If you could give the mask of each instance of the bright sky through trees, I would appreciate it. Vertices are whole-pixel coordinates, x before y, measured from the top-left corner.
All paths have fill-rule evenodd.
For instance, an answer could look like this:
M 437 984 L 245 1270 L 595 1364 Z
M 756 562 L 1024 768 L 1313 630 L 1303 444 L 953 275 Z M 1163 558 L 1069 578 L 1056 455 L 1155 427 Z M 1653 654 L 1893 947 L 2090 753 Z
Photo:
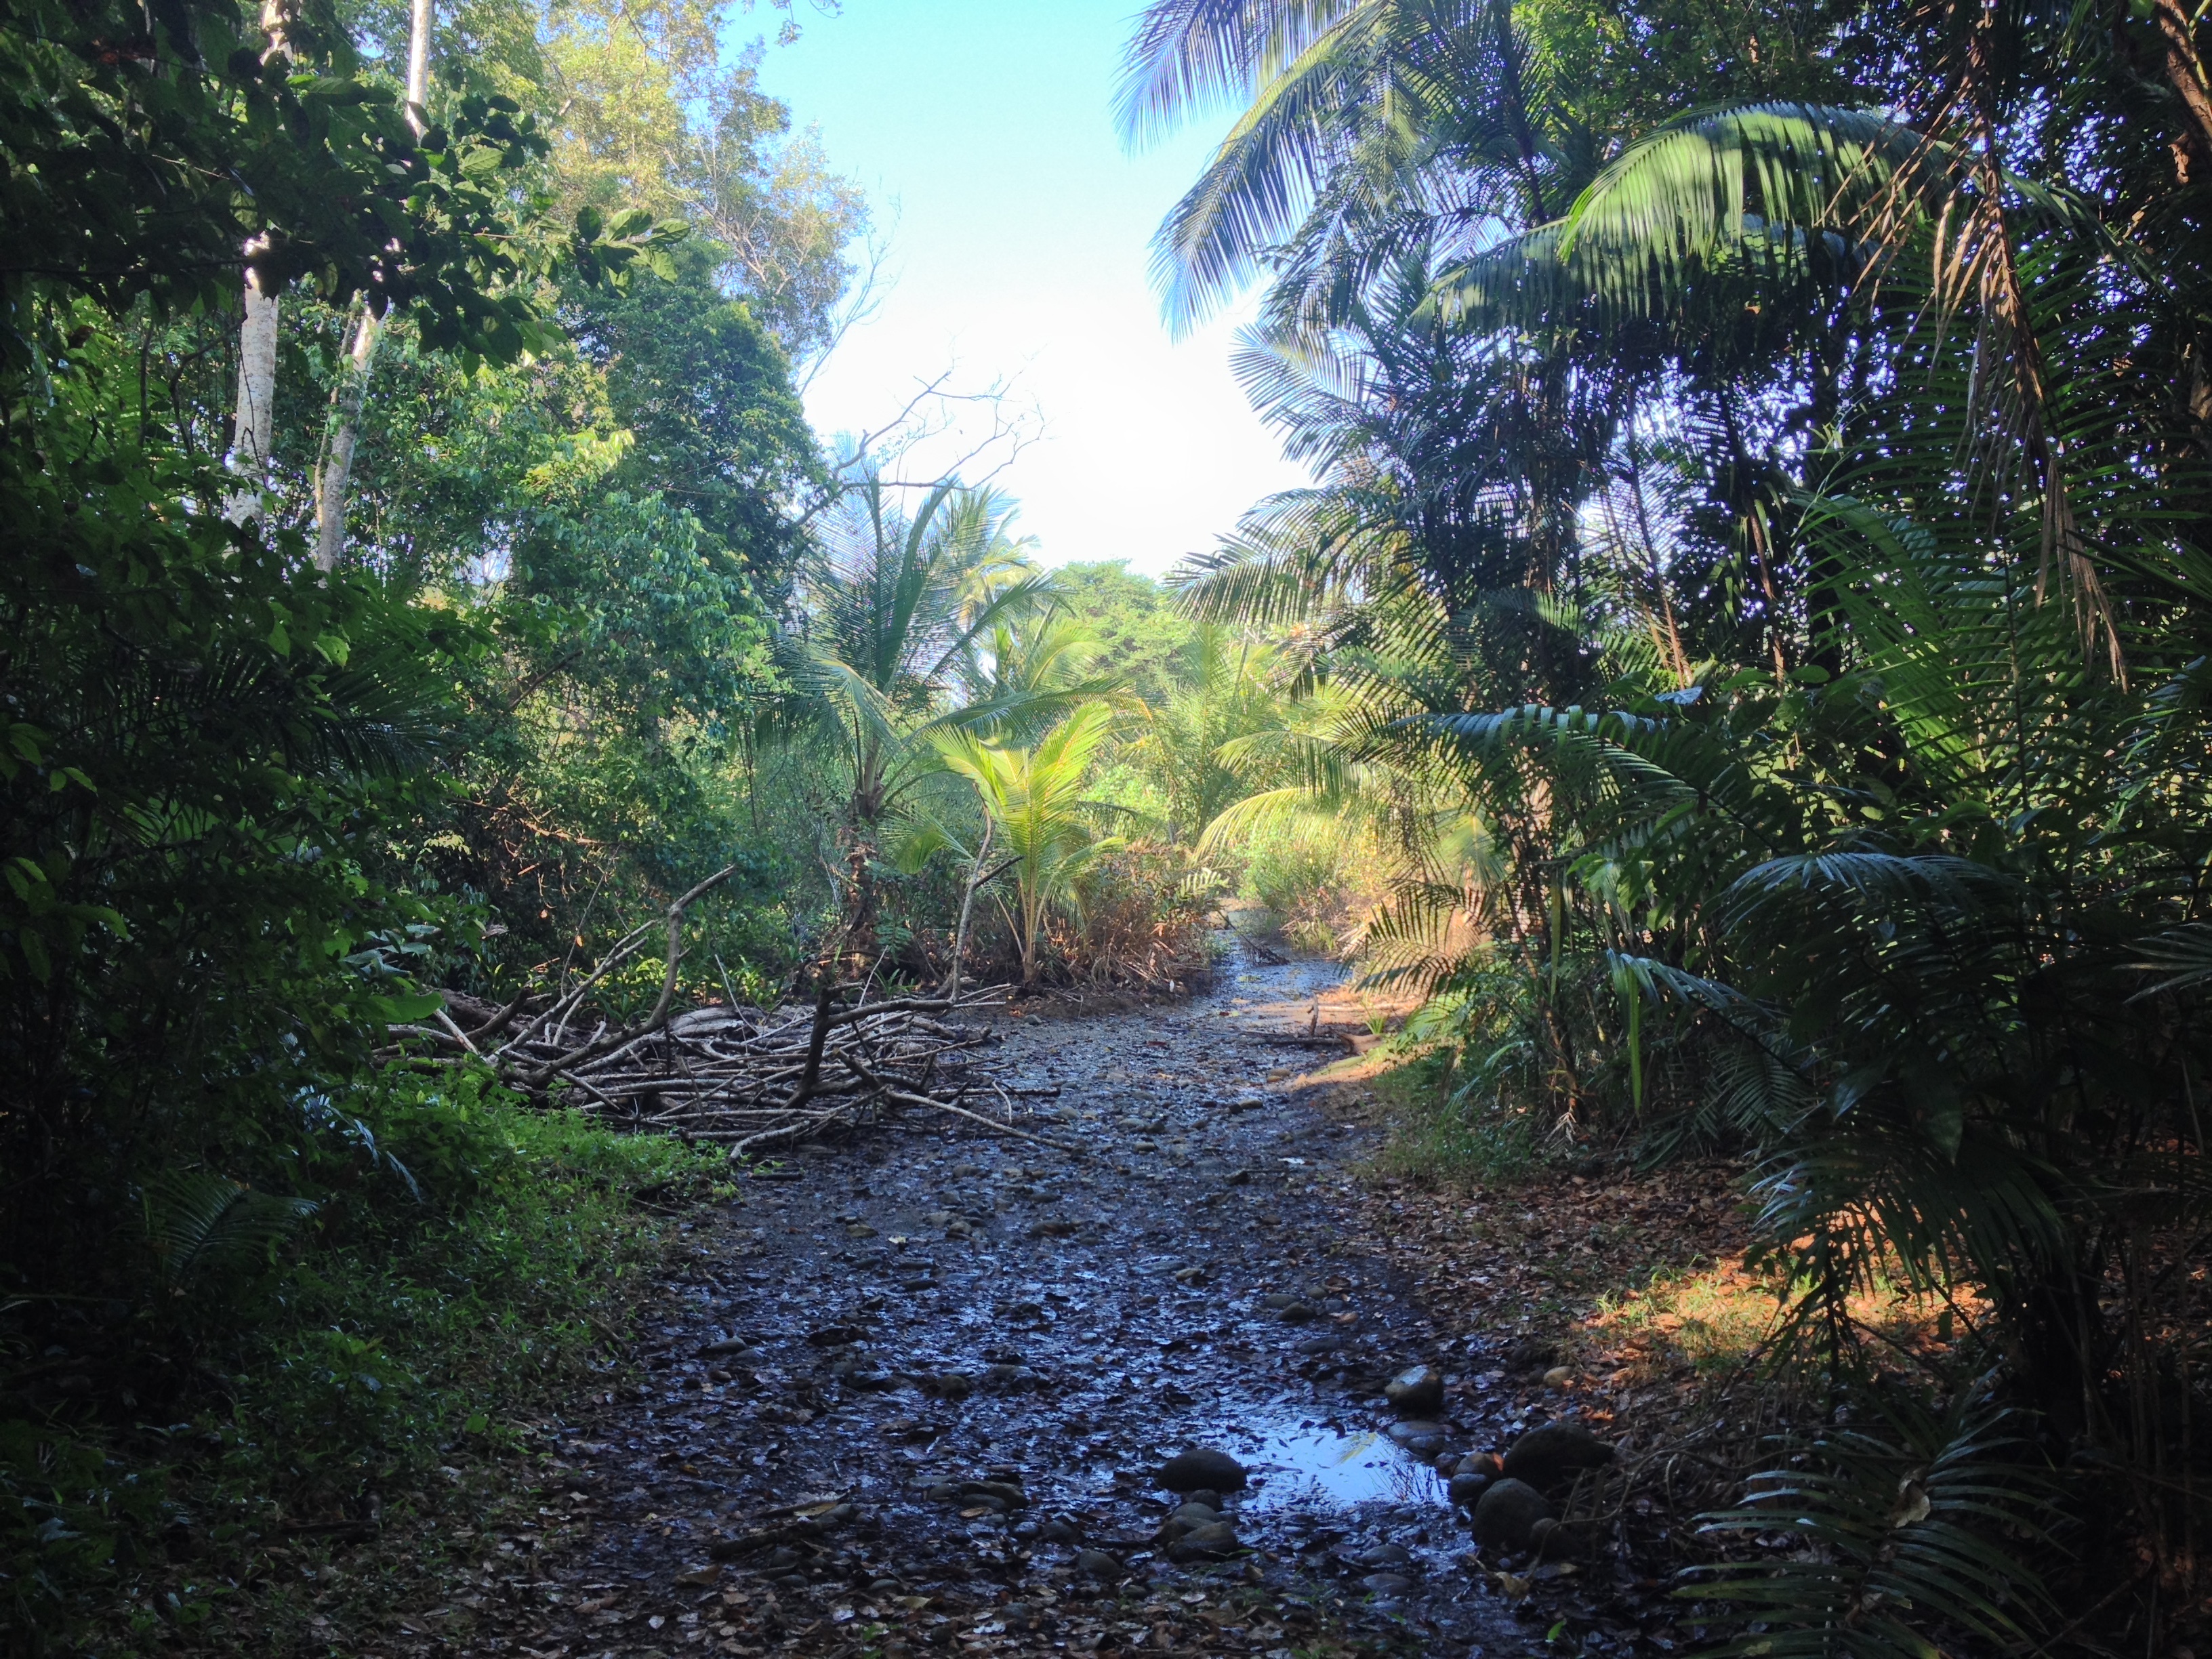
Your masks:
M 1250 411 L 1226 364 L 1234 319 L 1179 343 L 1170 343 L 1146 269 L 1150 237 L 1162 214 L 1195 173 L 1212 131 L 1188 134 L 1134 158 L 1121 152 L 1110 109 L 1133 0 L 846 0 L 838 16 L 801 14 L 804 38 L 768 53 L 763 87 L 790 105 L 798 124 L 820 124 L 830 164 L 868 189 L 881 223 L 892 228 L 895 283 L 874 319 L 854 331 L 808 391 L 809 414 L 823 432 L 880 426 L 917 380 L 957 366 L 958 386 L 974 390 L 1003 376 L 1043 416 L 1046 438 L 1024 452 L 1000 481 L 1022 500 L 1021 530 L 1041 536 L 1050 562 L 1124 557 L 1153 573 L 1212 541 L 1261 494 L 1305 480 Z

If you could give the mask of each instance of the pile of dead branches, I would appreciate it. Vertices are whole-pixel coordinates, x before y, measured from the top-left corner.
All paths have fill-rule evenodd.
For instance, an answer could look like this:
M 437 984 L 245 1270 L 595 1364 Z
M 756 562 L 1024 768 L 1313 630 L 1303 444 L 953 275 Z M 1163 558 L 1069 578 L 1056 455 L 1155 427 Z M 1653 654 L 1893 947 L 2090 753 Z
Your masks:
M 900 1109 L 943 1111 L 1018 1135 L 1003 1121 L 962 1103 L 969 1097 L 1007 1103 L 976 1057 L 991 1039 L 987 1031 L 947 1023 L 957 1006 L 973 1009 L 993 1000 L 910 997 L 866 1001 L 866 986 L 841 988 L 825 974 L 812 1003 L 772 1011 L 725 1005 L 675 1011 L 684 912 L 732 872 L 727 869 L 674 901 L 662 918 L 631 931 L 576 986 L 555 994 L 526 993 L 503 1007 L 453 993 L 432 1024 L 394 1026 L 394 1056 L 440 1064 L 483 1062 L 507 1084 L 536 1098 L 559 1098 L 615 1125 L 728 1146 L 732 1158 L 853 1129 Z M 597 1011 L 592 992 L 659 935 L 665 935 L 665 968 L 659 997 L 643 1018 L 620 1023 Z

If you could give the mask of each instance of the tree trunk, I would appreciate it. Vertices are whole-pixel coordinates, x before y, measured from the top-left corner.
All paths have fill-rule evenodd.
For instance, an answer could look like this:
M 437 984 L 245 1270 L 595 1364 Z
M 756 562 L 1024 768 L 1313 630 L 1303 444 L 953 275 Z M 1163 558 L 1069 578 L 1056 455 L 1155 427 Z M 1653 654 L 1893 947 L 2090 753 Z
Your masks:
M 252 265 L 253 257 L 269 247 L 266 236 L 255 236 L 245 245 L 244 313 L 240 335 L 240 374 L 232 441 L 225 465 L 242 483 L 225 503 L 225 517 L 238 525 L 258 520 L 264 511 L 268 464 L 273 441 L 273 411 L 279 306 L 277 293 Z M 268 42 L 262 61 L 288 55 L 288 0 L 264 0 L 260 21 Z
M 2189 118 L 2194 145 L 2201 157 L 2212 156 L 2212 90 L 2208 90 L 2204 68 L 2195 42 L 2193 21 L 2187 9 L 2177 0 L 2155 0 L 2153 15 L 2161 39 L 2166 76 Z
M 273 410 L 279 307 L 276 294 L 265 286 L 261 274 L 249 264 L 244 284 L 244 317 L 240 332 L 240 369 L 233 439 L 226 465 L 241 482 L 225 505 L 225 517 L 240 525 L 259 519 L 264 512 L 268 465 L 273 437 Z M 257 237 L 245 249 L 248 259 L 266 247 L 266 239 Z
M 406 87 L 408 118 L 419 137 L 427 125 L 427 70 L 434 17 L 434 0 L 411 0 L 410 42 Z
M 996 821 L 987 806 L 984 811 L 984 832 L 963 895 L 957 923 L 946 997 L 949 1003 L 957 1007 L 959 995 L 962 967 L 973 898 L 988 856 Z
M 362 412 L 380 331 L 380 319 L 364 305 L 357 321 L 343 379 L 331 395 L 337 417 L 318 483 L 318 533 L 313 562 L 321 571 L 334 571 L 343 546 L 347 498 Z
M 334 570 L 343 547 L 346 507 L 360 425 L 381 329 L 381 319 L 364 304 L 341 383 L 331 397 L 337 417 L 318 483 L 318 535 L 313 562 L 324 572 Z M 426 125 L 427 67 L 434 17 L 433 0 L 412 0 L 406 89 L 407 118 L 419 138 Z

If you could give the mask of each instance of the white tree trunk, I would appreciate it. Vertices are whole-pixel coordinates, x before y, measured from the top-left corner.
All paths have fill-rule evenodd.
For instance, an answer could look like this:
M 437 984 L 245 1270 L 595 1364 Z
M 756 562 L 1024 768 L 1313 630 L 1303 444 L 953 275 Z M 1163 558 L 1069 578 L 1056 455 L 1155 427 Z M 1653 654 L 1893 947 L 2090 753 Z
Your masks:
M 318 483 L 318 535 L 313 562 L 324 572 L 334 571 L 343 546 L 347 502 L 360 426 L 381 329 L 380 318 L 364 304 L 339 388 L 332 394 L 337 416 Z M 407 118 L 419 137 L 426 125 L 428 62 L 434 18 L 433 0 L 412 0 L 406 88 Z
M 419 137 L 427 125 L 427 75 L 434 16 L 434 0 L 411 0 L 410 42 L 406 87 L 409 118 Z
M 347 363 L 332 396 L 337 416 L 318 482 L 318 535 L 313 562 L 325 573 L 335 569 L 343 546 L 347 499 L 355 452 L 380 330 L 378 317 L 364 305 L 357 319 Z
M 268 246 L 266 237 L 255 237 L 245 246 L 244 314 L 240 334 L 240 373 L 232 445 L 225 465 L 242 481 L 225 505 L 225 517 L 239 525 L 260 519 L 264 511 L 268 464 L 273 444 L 273 421 L 279 306 L 277 292 L 266 286 L 251 263 L 253 255 Z M 288 55 L 289 0 L 264 0 L 260 19 L 268 43 L 262 61 Z
M 244 289 L 245 313 L 240 333 L 240 368 L 233 441 L 225 465 L 241 482 L 225 505 L 225 516 L 236 524 L 258 520 L 264 510 L 264 495 L 272 439 L 279 305 L 276 293 L 265 289 L 259 274 L 249 264 Z M 266 244 L 258 238 L 246 247 L 249 258 Z

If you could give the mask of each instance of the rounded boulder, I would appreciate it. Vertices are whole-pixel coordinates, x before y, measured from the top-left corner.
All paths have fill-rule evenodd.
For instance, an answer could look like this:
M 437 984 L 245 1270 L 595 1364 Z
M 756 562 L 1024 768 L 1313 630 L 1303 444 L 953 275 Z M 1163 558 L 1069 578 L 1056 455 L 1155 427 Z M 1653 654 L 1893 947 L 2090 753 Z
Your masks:
M 1507 1478 L 1493 1483 L 1477 1503 L 1474 1514 L 1474 1532 L 1479 1542 L 1513 1550 L 1529 1547 L 1538 1522 L 1554 1519 L 1549 1503 L 1535 1487 L 1520 1480 Z
M 1599 1441 L 1585 1425 L 1577 1422 L 1563 1420 L 1545 1424 L 1520 1437 L 1505 1454 L 1502 1470 L 1508 1478 L 1525 1482 L 1544 1492 L 1566 1485 L 1579 1472 L 1607 1465 L 1614 1459 L 1613 1448 Z
M 1441 1409 L 1444 1396 L 1445 1382 L 1443 1373 L 1431 1365 L 1419 1365 L 1399 1373 L 1383 1389 L 1386 1400 L 1394 1409 L 1409 1417 L 1429 1417 Z
M 1214 1449 L 1200 1448 L 1185 1451 L 1168 1460 L 1157 1474 L 1158 1484 L 1164 1489 L 1178 1494 L 1206 1490 L 1217 1493 L 1239 1492 L 1248 1485 L 1245 1468 L 1228 1454 Z

